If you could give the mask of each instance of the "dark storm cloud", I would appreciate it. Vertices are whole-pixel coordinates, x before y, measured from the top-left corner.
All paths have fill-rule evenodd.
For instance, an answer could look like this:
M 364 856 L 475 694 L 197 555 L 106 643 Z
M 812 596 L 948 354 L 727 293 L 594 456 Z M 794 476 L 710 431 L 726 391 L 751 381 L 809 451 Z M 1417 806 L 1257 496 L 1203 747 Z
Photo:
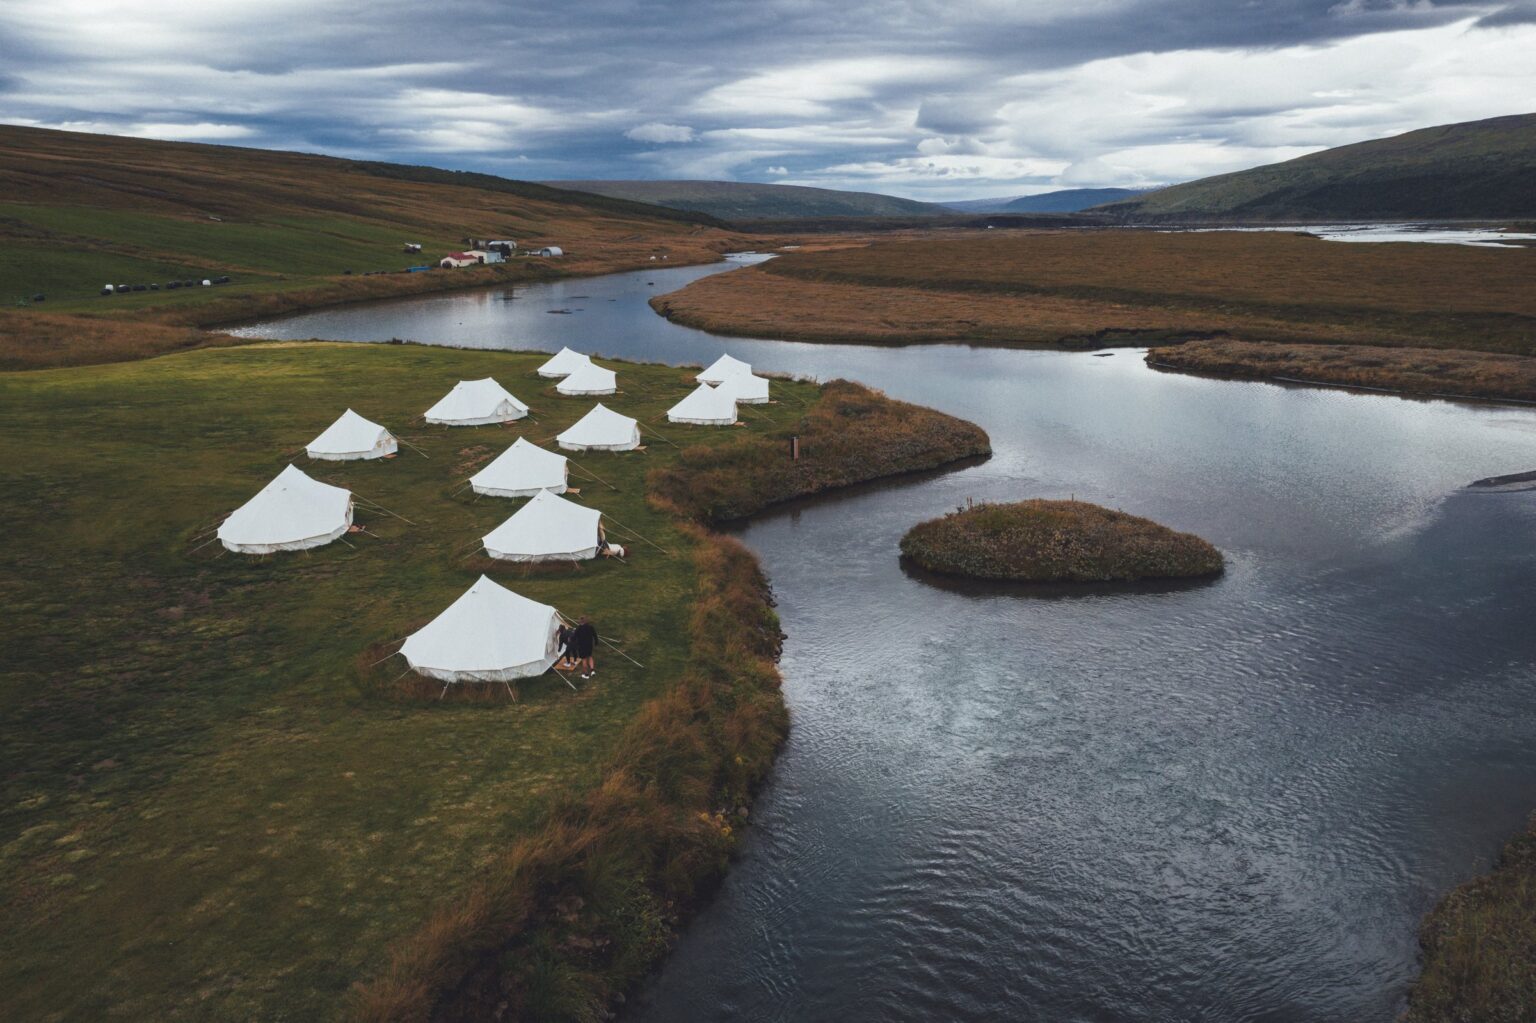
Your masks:
M 1197 54 L 1252 54 L 1259 69 L 1269 53 L 1465 23 L 1510 27 L 1536 20 L 1535 2 L 1392 0 L 1102 0 L 831 2 L 788 0 L 668 3 L 622 0 L 560 5 L 466 0 L 448 4 L 379 0 L 364 8 L 334 0 L 227 0 L 213 6 L 146 0 L 106 21 L 99 0 L 7 0 L 0 11 L 0 119 L 172 137 L 197 137 L 540 176 L 817 176 L 879 183 L 995 176 L 1042 186 L 1068 166 L 1087 167 L 1111 149 L 1224 138 L 1240 152 L 1333 144 L 1332 134 L 1265 131 L 1278 118 L 1341 104 L 1376 110 L 1372 124 L 1390 130 L 1419 112 L 1381 113 L 1381 98 L 1329 71 L 1315 90 L 1207 101 L 1199 75 L 1168 72 L 1203 64 Z M 1099 84 L 1101 62 L 1119 60 L 1108 71 L 1132 76 L 1118 86 L 1129 97 L 1158 92 L 1145 115 L 1131 120 Z M 1239 80 L 1248 72 L 1217 60 L 1205 74 Z M 1081 111 L 1062 113 L 1076 95 Z
M 1536 0 L 1524 0 L 1524 2 L 1514 3 L 1478 19 L 1477 26 L 1485 28 L 1494 28 L 1510 26 L 1536 24 Z

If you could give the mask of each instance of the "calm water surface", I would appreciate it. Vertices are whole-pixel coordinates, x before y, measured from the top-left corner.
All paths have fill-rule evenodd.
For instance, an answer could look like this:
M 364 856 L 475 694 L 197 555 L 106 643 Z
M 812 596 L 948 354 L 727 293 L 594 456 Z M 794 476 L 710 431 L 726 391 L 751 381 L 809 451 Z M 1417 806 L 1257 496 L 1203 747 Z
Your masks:
M 773 578 L 788 639 L 782 664 L 794 731 L 755 812 L 740 862 L 629 1015 L 635 1021 L 722 1020 L 1391 1021 L 1415 970 L 1415 925 L 1440 892 L 1478 872 L 1536 804 L 1536 640 L 1530 595 L 1536 572 L 1536 493 L 1465 493 L 1462 484 L 1483 476 L 1536 468 L 1536 412 L 1157 374 L 1126 350 L 1107 356 L 930 346 L 899 350 L 718 339 L 661 321 L 643 301 L 719 268 L 688 268 L 326 311 L 249 328 L 257 336 L 386 339 L 552 350 L 561 346 L 668 362 L 709 362 L 726 349 L 764 369 L 853 378 L 977 421 L 991 433 L 997 455 L 981 466 L 824 500 L 765 517 L 742 532 Z M 1188 588 L 1031 594 L 934 584 L 903 572 L 895 545 L 910 524 L 973 499 L 1074 495 L 1202 533 L 1228 553 L 1224 579 Z

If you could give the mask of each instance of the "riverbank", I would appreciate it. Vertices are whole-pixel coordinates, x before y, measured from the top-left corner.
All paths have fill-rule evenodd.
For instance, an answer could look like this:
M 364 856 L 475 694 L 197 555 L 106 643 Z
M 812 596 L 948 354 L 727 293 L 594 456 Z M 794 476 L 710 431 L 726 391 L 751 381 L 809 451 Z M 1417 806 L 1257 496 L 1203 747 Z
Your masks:
M 1409 1008 L 1401 1023 L 1527 1023 L 1536 1011 L 1536 819 L 1533 815 L 1525 830 L 1504 847 L 1493 870 L 1452 890 L 1425 919 L 1420 932 L 1423 969 L 1410 994 Z
M 1037 500 L 1010 503 L 973 505 L 915 525 L 901 539 L 900 552 L 926 571 L 978 579 L 1038 582 L 1095 582 L 1198 578 L 1217 575 L 1224 569 L 1221 552 L 1194 534 L 1177 532 L 1147 519 L 1085 502 Z
M 1426 397 L 1483 399 L 1526 402 L 1536 401 L 1536 359 L 1528 356 L 1418 348 L 1398 348 L 1355 345 L 1312 345 L 1250 342 L 1227 339 L 1204 339 L 1150 350 L 1145 360 L 1155 368 L 1294 383 L 1356 387 Z
M 460 920 L 503 880 L 525 876 L 506 856 L 564 835 L 591 838 L 575 901 L 541 902 L 540 926 L 493 937 L 535 945 L 515 983 L 541 1004 L 599 1004 L 650 965 L 695 893 L 719 875 L 750 786 L 766 767 L 785 720 L 771 661 L 779 636 L 755 562 L 738 547 L 658 509 L 646 498 L 645 473 L 680 456 L 661 436 L 692 450 L 792 428 L 819 403 L 817 385 L 784 380 L 744 430 L 657 428 L 647 453 L 577 457 L 616 489 L 588 480 L 581 498 L 669 553 L 635 542 L 630 565 L 600 560 L 568 574 L 491 569 L 518 592 L 593 619 L 644 668 L 610 654 L 578 695 L 553 678 L 524 680 L 517 704 L 487 696 L 420 702 L 399 687 L 397 661 L 369 667 L 361 657 L 443 608 L 474 580 L 464 543 L 505 519 L 512 504 L 453 493 L 518 433 L 544 442 L 592 404 L 558 397 L 532 370 L 547 356 L 401 346 L 297 343 L 203 350 L 139 362 L 0 375 L 0 417 L 19 457 L 4 464 L 0 502 L 13 529 L 0 590 L 7 603 L 4 732 L 3 891 L 11 910 L 0 969 L 13 1013 L 331 1018 L 356 981 L 394 976 L 431 934 L 452 964 L 469 965 L 442 921 Z M 367 533 L 308 553 L 252 560 L 199 547 L 202 532 L 271 478 L 289 456 L 349 404 L 414 444 L 389 462 L 302 464 L 403 517 L 359 511 Z M 408 428 L 409 422 L 457 379 L 494 375 L 536 410 L 514 429 Z M 690 373 L 663 366 L 618 363 L 623 392 L 610 403 L 649 424 L 691 389 Z M 440 958 L 431 973 L 414 972 L 415 993 L 448 1004 L 482 987 L 476 971 L 447 976 Z
M 657 311 L 682 324 L 719 333 L 804 340 L 898 344 L 943 341 L 992 345 L 1054 345 L 1077 348 L 1219 336 L 1248 341 L 1427 348 L 1532 355 L 1536 305 L 1527 284 L 1536 267 L 1536 251 L 1419 244 L 1342 244 L 1300 235 L 1265 232 L 1170 233 L 1106 230 L 883 242 L 822 252 L 791 253 L 736 274 L 701 280 L 652 302 Z

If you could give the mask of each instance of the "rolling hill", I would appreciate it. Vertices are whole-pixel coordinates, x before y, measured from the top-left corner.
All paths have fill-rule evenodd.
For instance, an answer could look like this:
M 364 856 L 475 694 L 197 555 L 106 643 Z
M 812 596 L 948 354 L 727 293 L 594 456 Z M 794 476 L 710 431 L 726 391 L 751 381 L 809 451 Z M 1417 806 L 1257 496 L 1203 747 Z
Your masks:
M 1094 209 L 1129 222 L 1450 219 L 1503 219 L 1536 217 L 1536 114 L 1523 114 L 1421 129 L 1396 136 L 1339 147 L 1284 162 L 1171 186 L 1135 199 L 1110 203 Z
M 1039 212 L 1059 213 L 1078 212 L 1103 204 L 1132 198 L 1146 193 L 1149 189 L 1103 188 L 1078 188 L 1052 191 L 1033 195 L 959 201 L 944 203 L 947 208 L 964 213 L 994 213 Z
M 718 222 L 704 215 L 478 174 L 293 153 L 0 126 L 0 301 L 7 305 L 45 295 L 37 311 L 158 312 L 229 303 L 230 297 L 319 288 L 365 290 L 354 275 L 401 270 L 463 247 L 468 237 L 516 239 L 521 245 L 559 245 L 568 253 L 559 268 L 519 259 L 525 273 L 586 272 L 637 265 L 664 251 L 675 261 L 708 259 L 725 246 Z M 482 266 L 455 278 L 448 272 L 370 279 L 375 291 L 437 289 L 508 271 Z M 231 275 L 228 287 L 166 290 L 167 281 Z M 105 282 L 144 284 L 146 291 L 104 299 L 98 294 Z M 419 253 L 404 252 L 407 241 L 422 245 Z
M 551 186 L 704 214 L 727 221 L 837 217 L 900 217 L 944 215 L 952 212 L 943 206 L 875 193 L 847 191 L 800 186 L 742 182 L 677 180 L 655 181 L 621 180 L 573 180 L 544 182 Z

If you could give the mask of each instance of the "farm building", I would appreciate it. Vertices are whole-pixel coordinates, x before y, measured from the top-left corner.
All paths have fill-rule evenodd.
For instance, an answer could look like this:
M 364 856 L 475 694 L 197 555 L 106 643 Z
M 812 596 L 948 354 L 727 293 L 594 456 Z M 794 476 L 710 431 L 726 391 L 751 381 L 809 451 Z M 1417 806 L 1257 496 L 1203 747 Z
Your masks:
M 516 240 L 504 239 L 502 240 L 491 240 L 484 243 L 483 248 L 492 252 L 498 252 L 504 257 L 510 258 L 516 251 L 517 245 Z
M 481 261 L 476 254 L 469 252 L 452 252 L 443 257 L 437 265 L 441 268 L 448 269 L 479 265 Z
M 563 256 L 563 249 L 556 246 L 549 246 L 534 250 L 533 254 L 542 257 L 558 257 Z

